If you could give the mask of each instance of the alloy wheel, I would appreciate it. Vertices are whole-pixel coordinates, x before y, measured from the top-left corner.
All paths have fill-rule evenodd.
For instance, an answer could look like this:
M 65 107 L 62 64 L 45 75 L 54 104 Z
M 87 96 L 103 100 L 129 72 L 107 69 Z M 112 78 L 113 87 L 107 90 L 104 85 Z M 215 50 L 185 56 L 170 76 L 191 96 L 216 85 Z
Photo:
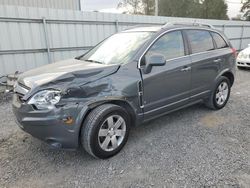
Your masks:
M 216 103 L 221 106 L 224 105 L 224 104 L 227 100 L 229 93 L 229 87 L 226 81 L 225 83 L 224 80 L 218 87 L 216 93 L 216 95 L 215 100 L 216 98 Z
M 105 151 L 112 151 L 116 149 L 120 146 L 123 141 L 125 137 L 126 131 L 126 124 L 124 118 L 119 115 L 111 115 L 104 121 L 99 130 L 98 137 L 99 146 Z

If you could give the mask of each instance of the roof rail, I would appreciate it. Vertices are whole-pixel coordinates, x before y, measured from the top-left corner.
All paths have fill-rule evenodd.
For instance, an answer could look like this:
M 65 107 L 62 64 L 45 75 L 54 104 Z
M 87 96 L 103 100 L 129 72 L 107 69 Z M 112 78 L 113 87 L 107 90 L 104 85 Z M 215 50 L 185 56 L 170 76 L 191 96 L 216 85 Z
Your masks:
M 163 24 L 163 28 L 167 27 L 168 26 L 180 25 L 187 26 L 197 26 L 201 27 L 201 26 L 210 28 L 214 29 L 214 26 L 210 25 L 211 24 L 207 24 L 196 22 L 167 22 L 164 26 Z
M 162 25 L 160 24 L 155 24 L 145 23 L 141 23 L 143 24 L 138 24 L 129 26 L 126 28 L 122 30 L 125 31 L 137 28 L 142 27 L 159 27 Z

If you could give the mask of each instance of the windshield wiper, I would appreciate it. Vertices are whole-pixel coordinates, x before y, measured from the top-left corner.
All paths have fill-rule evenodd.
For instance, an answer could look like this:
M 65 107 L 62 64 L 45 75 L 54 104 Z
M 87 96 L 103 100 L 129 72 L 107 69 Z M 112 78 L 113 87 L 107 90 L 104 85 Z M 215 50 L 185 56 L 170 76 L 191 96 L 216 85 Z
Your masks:
M 87 59 L 88 60 L 84 60 L 84 61 L 96 63 L 100 64 L 104 64 L 103 63 L 95 60 Z

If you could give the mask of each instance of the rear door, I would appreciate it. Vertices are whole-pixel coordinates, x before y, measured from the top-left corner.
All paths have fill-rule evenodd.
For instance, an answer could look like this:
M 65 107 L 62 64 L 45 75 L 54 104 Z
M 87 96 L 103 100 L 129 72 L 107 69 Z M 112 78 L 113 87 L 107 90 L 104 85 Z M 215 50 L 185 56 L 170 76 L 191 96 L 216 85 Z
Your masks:
M 199 98 L 207 96 L 210 92 L 215 79 L 218 74 L 220 70 L 220 65 L 223 60 L 218 54 L 215 43 L 209 31 L 200 29 L 191 29 L 185 31 L 187 37 L 189 42 L 189 46 L 191 53 L 190 57 L 192 62 L 191 69 L 192 69 L 191 74 L 191 98 Z
M 165 66 L 154 66 L 151 71 L 152 72 L 146 74 L 142 72 L 143 83 L 144 91 L 143 97 L 144 101 L 144 114 L 146 119 L 151 116 L 155 116 L 182 105 L 188 102 L 188 99 L 190 95 L 191 81 L 190 61 L 190 57 L 186 55 L 184 38 L 181 31 L 173 31 L 163 35 L 151 46 L 142 59 L 141 65 L 142 69 L 145 64 L 143 64 L 143 59 L 145 59 L 145 56 L 149 56 L 155 54 L 161 54 L 166 58 L 166 62 Z

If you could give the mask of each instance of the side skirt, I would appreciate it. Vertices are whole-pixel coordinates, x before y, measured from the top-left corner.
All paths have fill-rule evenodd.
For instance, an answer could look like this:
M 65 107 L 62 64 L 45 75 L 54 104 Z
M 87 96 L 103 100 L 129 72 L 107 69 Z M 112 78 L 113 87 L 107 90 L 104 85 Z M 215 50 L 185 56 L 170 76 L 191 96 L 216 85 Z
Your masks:
M 200 99 L 189 103 L 182 106 L 169 111 L 167 111 L 156 116 L 145 119 L 144 120 L 142 123 L 144 123 L 157 118 L 173 112 L 177 111 L 181 109 L 186 108 L 193 105 L 198 103 L 202 103 L 203 101 L 203 99 Z M 139 115 L 140 117 L 140 114 Z

